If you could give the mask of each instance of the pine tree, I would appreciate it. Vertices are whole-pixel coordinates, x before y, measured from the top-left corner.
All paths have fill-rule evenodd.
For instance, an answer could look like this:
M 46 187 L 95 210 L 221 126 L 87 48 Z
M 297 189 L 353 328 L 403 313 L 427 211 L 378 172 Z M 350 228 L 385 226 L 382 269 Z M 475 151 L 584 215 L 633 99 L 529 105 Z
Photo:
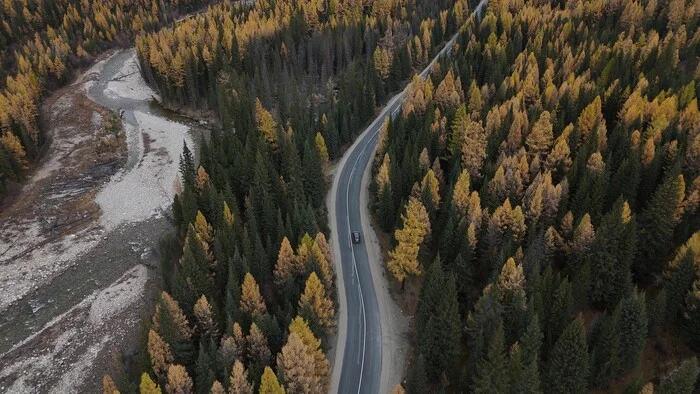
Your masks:
M 272 359 L 272 354 L 269 348 L 267 339 L 263 333 L 258 327 L 256 323 L 252 323 L 250 329 L 249 335 L 246 337 L 246 341 L 248 353 L 248 359 L 260 366 L 269 365 Z
M 475 180 L 480 178 L 481 171 L 486 154 L 487 137 L 481 122 L 476 122 L 472 121 L 467 126 L 463 133 L 461 142 L 462 164 L 469 172 L 471 179 Z
M 466 105 L 462 105 L 456 110 L 455 117 L 450 127 L 451 132 L 448 144 L 448 152 L 452 155 L 458 154 L 462 149 L 465 131 L 470 123 L 470 119 L 467 113 Z
M 259 390 L 259 394 L 285 394 L 285 390 L 283 386 L 280 385 L 276 376 L 270 367 L 265 367 L 261 380 Z
M 646 342 L 647 330 L 648 322 L 647 318 L 646 305 L 644 294 L 637 294 L 635 290 L 633 294 L 620 301 L 614 313 L 616 322 L 616 329 L 619 334 L 620 364 L 619 376 L 625 375 L 637 366 Z
M 148 374 L 144 372 L 141 377 L 139 388 L 140 394 L 161 394 L 161 390 L 159 386 L 154 382 Z
M 240 361 L 236 360 L 234 363 L 230 378 L 230 388 L 229 390 L 231 394 L 253 394 L 253 389 L 252 385 L 248 381 L 248 372 Z
M 283 237 L 274 271 L 275 283 L 279 286 L 283 286 L 292 275 L 297 273 L 298 265 L 296 264 L 297 260 L 292 247 L 287 237 Z
M 425 208 L 420 201 L 414 198 L 410 198 L 406 208 L 406 214 L 402 215 L 403 229 L 397 229 L 395 233 L 395 238 L 398 244 L 389 254 L 390 258 L 388 266 L 394 277 L 402 283 L 402 289 L 407 275 L 419 275 L 421 271 L 418 259 L 418 255 L 419 249 L 425 238 L 430 232 L 430 224 L 427 212 Z
M 186 318 L 178 303 L 166 292 L 161 292 L 152 321 L 153 328 L 171 348 L 176 361 L 187 364 L 191 361 L 193 351 L 191 341 L 192 331 Z
M 636 224 L 628 204 L 619 199 L 612 208 L 610 212 L 604 216 L 591 247 L 591 300 L 594 304 L 611 309 L 624 297 L 631 291 L 631 269 L 636 250 Z
M 202 393 L 206 393 L 211 387 L 216 380 L 216 376 L 214 371 L 215 365 L 215 360 L 213 356 L 213 353 L 215 346 L 213 341 L 202 340 L 199 344 L 199 354 L 195 368 L 195 387 L 197 392 Z
M 312 311 L 315 321 L 328 332 L 334 325 L 334 312 L 332 300 L 326 296 L 324 287 L 315 272 L 311 272 L 306 282 L 305 289 L 300 298 L 298 307 L 300 311 L 307 307 Z
M 212 385 L 212 386 L 209 391 L 209 394 L 226 394 L 226 391 L 222 384 L 217 380 Z
M 191 394 L 193 389 L 193 383 L 186 369 L 181 365 L 173 364 L 168 367 L 166 390 L 169 394 Z
M 152 328 L 148 335 L 148 352 L 153 370 L 161 379 L 165 378 L 168 366 L 174 361 L 170 347 Z
M 639 245 L 639 263 L 636 269 L 638 275 L 643 278 L 647 278 L 651 275 L 658 273 L 662 268 L 662 264 L 668 256 L 672 242 L 674 229 L 678 221 L 677 213 L 683 200 L 685 185 L 684 179 L 682 175 L 675 176 L 671 175 L 662 183 L 654 193 L 645 209 L 640 216 Z
M 558 340 L 550 355 L 546 373 L 546 381 L 547 391 L 553 393 L 584 393 L 586 390 L 589 372 L 589 360 L 585 329 L 582 316 L 578 316 L 564 331 Z
M 218 331 L 215 325 L 215 319 L 213 315 L 212 309 L 206 297 L 202 295 L 195 305 L 194 308 L 194 314 L 197 319 L 197 324 L 202 335 L 212 338 L 218 338 Z
M 506 369 L 508 381 L 508 393 L 519 394 L 532 394 L 541 393 L 540 384 L 539 373 L 536 361 L 528 364 L 523 361 L 522 353 L 519 344 L 516 342 L 512 347 L 510 353 L 510 358 Z
M 303 318 L 297 316 L 290 324 L 289 328 L 290 336 L 294 334 L 298 335 L 301 340 L 304 344 L 307 352 L 313 359 L 314 366 L 312 370 L 314 375 L 316 384 L 318 384 L 321 390 L 326 392 L 329 382 L 329 364 L 327 359 L 321 348 L 321 341 L 315 337 L 308 324 Z M 289 389 L 291 392 L 291 385 Z
M 470 194 L 470 181 L 469 174 L 466 170 L 462 170 L 455 184 L 453 191 L 452 201 L 455 208 L 458 213 L 463 217 L 467 215 L 468 210 L 469 206 Z
M 531 152 L 535 155 L 542 155 L 548 152 L 552 146 L 553 136 L 553 127 L 550 118 L 550 114 L 547 110 L 541 113 L 539 118 L 532 128 L 532 130 L 526 139 L 526 143 Z
M 257 127 L 262 136 L 264 137 L 273 149 L 275 149 L 277 145 L 277 125 L 271 113 L 264 108 L 260 100 L 256 97 L 255 106 L 255 116 Z
M 508 365 L 505 353 L 504 334 L 502 323 L 496 329 L 493 335 L 490 339 L 487 351 L 478 363 L 476 367 L 476 374 L 474 384 L 474 393 L 482 394 L 491 393 L 506 393 L 508 388 L 508 378 L 507 373 L 508 369 Z
M 253 276 L 249 273 L 246 273 L 241 290 L 240 308 L 242 312 L 249 314 L 253 318 L 267 313 L 265 303 L 260 293 L 258 285 Z
M 282 372 L 287 389 L 288 394 L 318 394 L 322 393 L 321 385 L 315 373 L 314 355 L 308 353 L 307 348 L 297 333 L 291 332 L 286 343 L 277 358 L 278 370 Z

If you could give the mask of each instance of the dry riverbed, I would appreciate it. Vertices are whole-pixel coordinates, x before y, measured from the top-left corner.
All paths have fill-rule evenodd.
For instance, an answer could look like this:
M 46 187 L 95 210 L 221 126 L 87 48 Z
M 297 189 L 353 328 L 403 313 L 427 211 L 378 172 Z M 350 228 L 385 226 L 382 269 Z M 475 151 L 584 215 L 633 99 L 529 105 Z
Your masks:
M 141 318 L 147 313 L 147 301 L 153 297 L 160 280 L 156 252 L 159 239 L 171 230 L 168 217 L 178 171 L 178 163 L 184 140 L 192 147 L 191 127 L 174 119 L 151 101 L 158 96 L 147 87 L 139 74 L 134 49 L 109 53 L 70 85 L 56 92 L 43 103 L 41 110 L 42 121 L 50 142 L 48 150 L 36 171 L 13 200 L 0 205 L 0 392 L 18 393 L 69 392 L 96 392 L 101 390 L 101 376 L 113 367 L 114 354 L 133 354 L 136 350 Z

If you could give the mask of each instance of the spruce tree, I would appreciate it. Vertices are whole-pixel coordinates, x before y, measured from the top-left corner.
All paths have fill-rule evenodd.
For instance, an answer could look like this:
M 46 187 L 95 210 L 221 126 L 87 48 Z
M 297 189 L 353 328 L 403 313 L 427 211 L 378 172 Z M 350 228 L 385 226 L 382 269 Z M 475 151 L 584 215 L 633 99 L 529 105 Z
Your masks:
M 497 393 L 506 393 L 509 387 L 508 370 L 508 364 L 505 353 L 504 334 L 503 325 L 499 324 L 492 336 L 489 339 L 488 347 L 486 352 L 479 362 L 477 363 L 474 384 L 474 393 L 478 394 Z
M 660 272 L 668 256 L 672 243 L 674 230 L 678 221 L 677 213 L 682 202 L 685 188 L 684 176 L 670 174 L 654 193 L 645 209 L 640 216 L 639 245 L 639 257 L 636 272 L 640 278 L 648 280 L 650 276 Z
M 585 328 L 583 319 L 579 314 L 564 331 L 555 345 L 550 355 L 545 376 L 546 392 L 551 393 L 585 393 L 586 391 L 589 373 L 589 359 Z

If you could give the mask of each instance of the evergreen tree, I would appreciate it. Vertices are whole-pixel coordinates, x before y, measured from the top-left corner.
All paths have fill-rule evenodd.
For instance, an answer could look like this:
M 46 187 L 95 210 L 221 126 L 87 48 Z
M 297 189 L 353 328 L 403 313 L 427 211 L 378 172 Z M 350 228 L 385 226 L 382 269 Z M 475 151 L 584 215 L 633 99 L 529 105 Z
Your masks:
M 546 392 L 553 393 L 585 393 L 589 374 L 589 357 L 583 318 L 578 315 L 564 331 L 556 343 L 550 355 L 545 376 Z
M 645 209 L 640 216 L 639 257 L 636 272 L 641 278 L 646 278 L 661 271 L 663 263 L 668 256 L 672 242 L 674 230 L 678 221 L 678 212 L 684 197 L 685 183 L 682 175 L 669 175 L 654 193 Z
M 421 394 L 426 392 L 428 384 L 428 379 L 425 370 L 425 360 L 423 355 L 420 352 L 414 361 L 407 379 L 407 394 Z
M 506 393 L 508 390 L 508 364 L 505 353 L 504 345 L 504 331 L 501 323 L 496 329 L 493 335 L 489 340 L 488 350 L 477 365 L 476 374 L 474 384 L 474 392 L 479 394 L 492 393 Z
M 689 394 L 694 392 L 694 387 L 697 379 L 698 371 L 698 366 L 695 356 L 682 362 L 677 368 L 673 370 L 661 380 L 661 383 L 657 392 L 661 394 Z

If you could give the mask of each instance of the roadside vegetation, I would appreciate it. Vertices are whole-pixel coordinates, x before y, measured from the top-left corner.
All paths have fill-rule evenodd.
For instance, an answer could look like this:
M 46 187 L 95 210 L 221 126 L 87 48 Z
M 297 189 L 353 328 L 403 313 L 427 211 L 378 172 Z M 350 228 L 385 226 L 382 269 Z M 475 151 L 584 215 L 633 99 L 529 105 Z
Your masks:
M 336 324 L 337 294 L 331 250 L 326 238 L 328 233 L 325 200 L 329 167 L 375 114 L 376 107 L 420 69 L 463 22 L 468 12 L 467 2 L 439 1 L 281 1 L 259 0 L 249 4 L 225 1 L 165 29 L 136 38 L 137 53 L 145 79 L 156 89 L 165 105 L 189 113 L 208 114 L 219 128 L 201 143 L 198 161 L 186 146 L 180 163 L 182 175 L 172 210 L 182 251 L 164 262 L 164 287 L 152 316 L 145 324 L 142 356 L 132 372 L 104 379 L 105 391 L 190 393 L 251 392 L 326 393 L 330 382 L 330 367 L 325 355 Z
M 405 386 L 407 393 L 444 392 L 506 393 L 581 393 L 586 391 L 692 393 L 699 368 L 695 356 L 700 349 L 699 269 L 700 259 L 700 115 L 698 109 L 700 29 L 698 1 L 553 1 L 491 0 L 482 19 L 468 21 L 451 56 L 439 62 L 427 80 L 414 79 L 400 117 L 383 126 L 373 172 L 376 218 L 383 231 L 394 234 L 386 263 L 400 297 L 405 284 L 421 285 L 412 325 L 413 355 Z

